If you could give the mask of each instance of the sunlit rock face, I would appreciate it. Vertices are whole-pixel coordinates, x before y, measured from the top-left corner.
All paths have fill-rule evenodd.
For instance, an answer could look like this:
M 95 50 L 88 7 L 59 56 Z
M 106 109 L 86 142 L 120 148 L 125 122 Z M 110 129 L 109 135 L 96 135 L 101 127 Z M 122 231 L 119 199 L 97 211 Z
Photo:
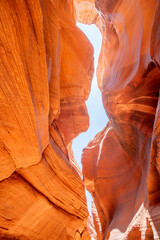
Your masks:
M 87 188 L 92 194 L 98 215 L 93 214 L 94 221 L 99 238 L 115 240 L 124 239 L 160 239 L 160 100 L 159 96 L 160 82 L 160 6 L 160 2 L 151 0 L 147 1 L 143 0 L 120 0 L 118 1 L 96 0 L 95 4 L 101 16 L 101 25 L 100 29 L 103 37 L 101 53 L 100 54 L 98 68 L 98 84 L 101 89 L 104 107 L 109 118 L 109 122 L 105 128 L 92 140 L 84 150 L 82 158 L 84 180 Z M 97 231 L 97 229 L 100 220 L 101 226 Z
M 87 240 L 91 238 L 116 240 L 133 239 L 160 239 L 160 100 L 159 96 L 160 78 L 160 1 L 156 0 L 95 0 L 95 6 L 93 0 L 75 0 L 73 5 L 73 0 L 0 0 L 0 7 L 0 157 L 0 239 L 39 239 Z M 103 104 L 110 121 L 107 125 L 88 145 L 85 149 L 82 157 L 84 181 L 94 200 L 92 208 L 93 220 L 88 217 L 83 183 L 71 149 L 72 140 L 81 132 L 87 130 L 89 123 L 89 119 L 85 103 L 89 95 L 91 80 L 93 73 L 93 48 L 84 35 L 76 26 L 76 14 L 78 21 L 89 24 L 94 23 L 100 28 L 103 38 L 102 46 L 98 68 L 98 85 L 102 92 Z
M 84 189 L 84 185 L 73 162 L 74 157 L 68 158 L 72 155 L 69 150 L 72 139 L 81 132 L 87 130 L 89 123 L 89 119 L 85 103 L 90 91 L 90 87 L 93 70 L 93 48 L 82 32 L 76 27 L 75 10 L 72 0 L 26 0 L 8 0 L 1 0 L 0 5 L 0 154 L 1 158 L 0 167 L 0 239 L 47 239 L 62 239 L 66 240 L 79 239 L 91 239 L 86 226 L 88 214 Z
M 98 19 L 99 15 L 95 6 L 94 1 L 95 0 L 74 0 L 75 8 L 76 9 L 77 21 L 85 24 L 93 24 L 97 22 L 97 17 Z

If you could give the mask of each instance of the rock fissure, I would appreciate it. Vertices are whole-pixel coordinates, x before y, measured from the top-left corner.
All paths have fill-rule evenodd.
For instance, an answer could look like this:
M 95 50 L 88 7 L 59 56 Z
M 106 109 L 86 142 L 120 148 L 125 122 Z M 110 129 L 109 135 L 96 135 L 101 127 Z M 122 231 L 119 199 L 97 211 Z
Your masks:
M 160 239 L 160 100 L 160 0 L 121 0 L 117 1 L 113 0 L 36 0 L 0 0 L 0 135 L 0 239 L 71 240 L 133 240 Z M 91 83 L 94 71 L 94 53 L 92 44 L 76 25 L 76 21 L 87 24 L 95 24 L 100 30 L 102 37 L 102 44 L 97 67 L 97 81 L 102 97 L 103 105 L 109 120 L 104 129 L 95 136 L 83 150 L 82 159 L 82 173 L 79 168 L 73 153 L 72 146 L 73 139 L 89 128 L 89 117 L 86 104 L 91 88 Z M 84 184 L 93 197 L 92 210 L 92 218 L 88 212 Z M 94 107 L 97 115 L 101 115 L 95 100 Z

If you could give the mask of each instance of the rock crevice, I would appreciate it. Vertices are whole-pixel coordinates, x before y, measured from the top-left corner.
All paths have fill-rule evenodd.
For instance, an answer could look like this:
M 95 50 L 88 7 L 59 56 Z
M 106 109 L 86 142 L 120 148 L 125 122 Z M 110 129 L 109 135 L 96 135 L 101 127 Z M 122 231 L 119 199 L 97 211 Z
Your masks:
M 153 0 L 110 0 L 20 0 L 0 0 L 0 7 L 0 160 L 0 239 L 13 239 L 82 240 L 96 239 L 100 240 L 151 239 L 160 239 L 160 151 L 160 66 L 160 0 Z M 102 93 L 103 104 L 110 123 L 91 140 L 83 152 L 82 158 L 84 182 L 81 178 L 81 172 L 76 163 L 71 147 L 73 139 L 80 133 L 87 130 L 89 125 L 89 118 L 85 102 L 89 96 L 93 71 L 93 48 L 87 38 L 76 25 L 76 20 L 88 24 L 96 24 L 99 28 L 103 38 L 97 71 L 98 85 Z M 92 206 L 93 218 L 88 217 L 84 184 L 92 195 L 94 202 Z

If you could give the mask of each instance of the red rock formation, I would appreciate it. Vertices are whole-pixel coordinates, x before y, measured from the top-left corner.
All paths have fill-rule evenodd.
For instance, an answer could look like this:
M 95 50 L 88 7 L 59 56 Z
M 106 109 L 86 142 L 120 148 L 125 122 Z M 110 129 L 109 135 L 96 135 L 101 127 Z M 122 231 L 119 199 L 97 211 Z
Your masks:
M 90 239 L 86 225 L 88 214 L 83 182 L 75 169 L 71 164 L 69 158 L 68 147 L 71 140 L 81 132 L 86 130 L 89 124 L 85 101 L 88 98 L 93 70 L 93 48 L 85 36 L 76 26 L 74 6 L 72 0 L 43 0 L 8 0 L 1 0 L 0 5 L 0 99 L 0 181 L 0 239 L 55 239 Z
M 124 0 L 118 1 L 96 0 L 96 7 L 101 13 L 102 23 L 101 30 L 103 38 L 102 47 L 98 67 L 98 83 L 102 93 L 103 104 L 110 121 L 106 128 L 93 139 L 84 150 L 82 158 L 83 170 L 84 178 L 87 188 L 92 194 L 98 213 L 102 229 L 103 239 L 144 239 L 152 235 L 154 239 L 160 239 L 160 231 L 158 222 L 160 218 L 159 208 L 160 204 L 160 164 L 159 145 L 160 127 L 159 123 L 160 105 L 159 95 L 160 83 L 160 73 L 159 69 L 160 57 L 159 53 L 160 39 L 160 2 L 156 0 L 154 1 L 146 1 L 142 0 L 130 1 Z
M 72 0 L 7 0 L 0 0 L 0 130 L 0 239 L 41 239 L 86 240 L 90 239 L 90 233 L 94 239 L 96 234 L 92 228 L 92 220 L 88 219 L 88 227 L 86 226 L 88 215 L 84 190 L 84 185 L 78 173 L 79 171 L 75 163 L 71 148 L 72 139 L 81 132 L 87 130 L 89 122 L 85 101 L 88 97 L 93 70 L 93 48 L 84 35 L 76 26 L 76 14 Z M 93 0 L 75 0 L 78 21 L 98 25 L 103 35 L 103 40 L 98 69 L 98 83 L 101 90 L 105 109 L 110 121 L 106 127 L 92 140 L 84 151 L 82 159 L 85 184 L 93 197 L 96 208 L 93 206 L 93 219 L 97 233 L 97 239 L 160 239 L 160 132 L 160 100 L 159 96 L 160 84 L 160 1 L 154 0 L 96 0 L 94 5 Z M 97 7 L 100 17 L 96 11 Z
M 93 24 L 97 22 L 97 18 L 99 18 L 98 12 L 97 11 L 95 7 L 94 0 L 85 0 L 87 1 L 79 0 L 74 0 L 74 2 L 76 10 L 77 21 L 80 22 L 81 22 L 85 24 Z

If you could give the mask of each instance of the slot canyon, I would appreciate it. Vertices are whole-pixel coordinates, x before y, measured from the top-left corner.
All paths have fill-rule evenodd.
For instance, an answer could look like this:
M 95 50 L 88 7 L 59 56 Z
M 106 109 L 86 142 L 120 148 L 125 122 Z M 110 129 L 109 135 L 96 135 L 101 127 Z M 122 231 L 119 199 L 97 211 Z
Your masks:
M 160 85 L 160 0 L 0 0 L 0 239 L 5 240 L 13 239 L 18 240 L 144 240 L 160 239 Z M 88 144 L 83 151 L 81 160 L 82 164 L 82 172 L 78 165 L 72 149 L 72 141 L 81 133 L 87 131 L 90 123 L 86 102 L 89 97 L 94 70 L 94 50 L 92 45 L 84 34 L 77 26 L 77 22 L 90 25 L 95 24 L 100 30 L 102 37 L 102 44 L 97 67 L 97 82 L 102 95 L 103 105 L 109 120 L 106 125 Z M 92 208 L 92 214 L 89 213 L 86 198 L 85 187 L 93 197 Z M 96 108 L 95 113 L 99 114 Z

